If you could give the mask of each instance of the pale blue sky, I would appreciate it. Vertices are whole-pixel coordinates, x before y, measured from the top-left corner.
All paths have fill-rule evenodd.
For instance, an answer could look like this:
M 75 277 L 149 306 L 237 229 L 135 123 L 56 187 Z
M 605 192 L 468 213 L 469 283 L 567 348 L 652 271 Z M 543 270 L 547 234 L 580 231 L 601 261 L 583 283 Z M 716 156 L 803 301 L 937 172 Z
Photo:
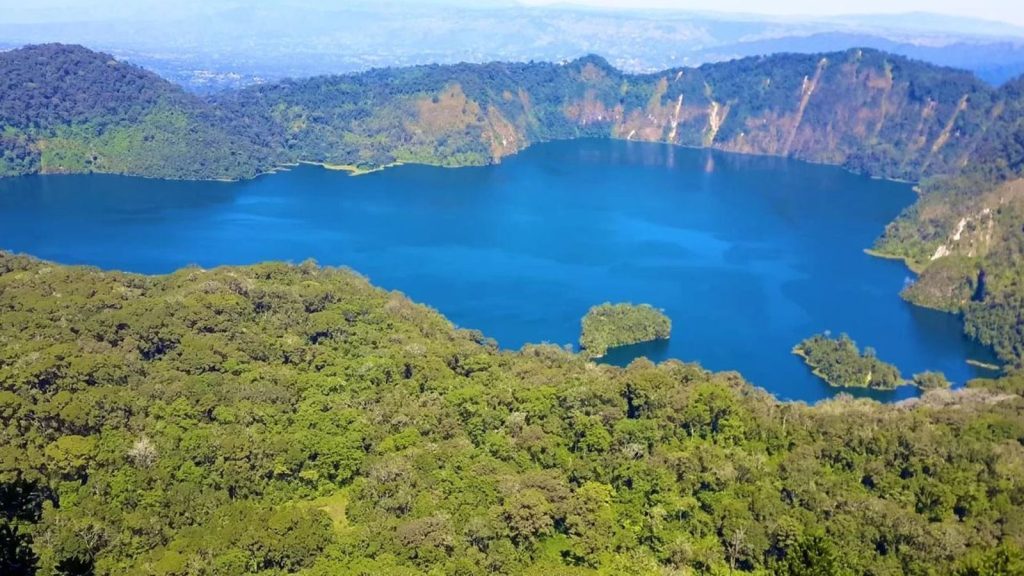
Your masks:
M 533 5 L 568 4 L 623 8 L 669 8 L 687 10 L 782 15 L 808 15 L 883 14 L 914 12 L 928 12 L 986 19 L 1024 26 L 1024 1 L 1020 0 L 774 0 L 770 2 L 745 0 L 569 0 L 519 0 L 524 4 Z
M 345 7 L 353 4 L 404 3 L 421 6 L 439 2 L 472 5 L 486 5 L 518 3 L 533 6 L 564 4 L 623 9 L 656 8 L 690 11 L 795 16 L 814 16 L 924 12 L 970 17 L 1024 26 L 1024 0 L 773 0 L 769 1 L 743 0 L 88 0 L 0 0 L 0 22 L 38 22 L 68 20 L 97 20 L 128 15 L 135 16 L 165 17 L 210 10 L 222 5 L 247 5 L 260 6 L 312 4 L 320 8 Z

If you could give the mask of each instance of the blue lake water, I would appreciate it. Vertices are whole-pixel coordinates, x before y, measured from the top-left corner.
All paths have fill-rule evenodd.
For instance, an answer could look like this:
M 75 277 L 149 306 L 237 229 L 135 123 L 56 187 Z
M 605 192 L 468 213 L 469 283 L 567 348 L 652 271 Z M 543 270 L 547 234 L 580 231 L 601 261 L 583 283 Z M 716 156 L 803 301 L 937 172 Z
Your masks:
M 813 401 L 836 394 L 789 352 L 797 341 L 820 331 L 848 332 L 859 344 L 876 348 L 880 358 L 897 364 L 906 376 L 927 369 L 943 371 L 958 384 L 981 373 L 966 358 L 991 359 L 990 353 L 966 339 L 955 316 L 911 307 L 897 293 L 913 276 L 901 263 L 873 258 L 863 253 L 890 220 L 915 198 L 909 185 L 866 178 L 839 169 L 774 158 L 733 155 L 654 144 L 603 140 L 580 140 L 537 145 L 497 166 L 455 169 L 407 165 L 358 177 L 309 166 L 240 183 L 162 181 L 104 175 L 38 176 L 0 180 L 0 247 L 56 261 L 157 274 L 191 264 L 203 266 L 314 258 L 324 265 L 346 265 L 366 275 L 377 285 L 401 291 L 440 310 L 459 326 L 479 329 L 509 349 L 530 342 L 575 343 L 581 317 L 591 305 L 607 301 L 645 302 L 664 309 L 674 322 L 671 340 L 613 350 L 606 361 L 624 364 L 637 355 L 697 361 L 713 370 L 736 370 L 781 398 Z M 910 388 L 884 393 L 859 392 L 886 400 L 914 394 Z

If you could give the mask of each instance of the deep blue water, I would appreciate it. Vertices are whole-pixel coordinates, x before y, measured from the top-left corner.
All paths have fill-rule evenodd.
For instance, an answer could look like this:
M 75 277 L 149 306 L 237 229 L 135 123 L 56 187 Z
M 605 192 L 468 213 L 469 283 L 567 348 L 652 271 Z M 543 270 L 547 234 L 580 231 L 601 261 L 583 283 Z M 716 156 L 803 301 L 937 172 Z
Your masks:
M 853 175 L 836 168 L 772 158 L 732 155 L 660 145 L 603 140 L 582 140 L 538 145 L 496 166 L 457 169 L 405 166 L 357 177 L 309 166 L 240 183 L 162 181 L 104 175 L 38 176 L 0 180 L 0 247 L 52 260 L 148 273 L 164 273 L 191 263 L 206 267 L 275 259 L 350 266 L 379 284 L 439 309 L 460 326 L 479 329 L 510 349 L 528 342 L 575 343 L 581 317 L 591 305 L 607 301 L 645 302 L 664 309 L 674 322 L 672 340 L 614 350 L 606 360 L 623 364 L 640 352 L 656 360 L 675 357 L 718 370 L 738 370 L 756 384 L 785 399 L 818 400 L 837 392 L 816 379 L 790 350 L 798 341 L 820 331 L 847 332 L 862 345 L 876 348 L 881 359 L 896 363 L 906 376 L 927 369 L 940 370 L 959 383 L 980 373 L 964 362 L 968 358 L 991 359 L 989 354 L 963 337 L 956 317 L 909 306 L 897 294 L 913 275 L 899 262 L 871 258 L 862 251 L 914 196 L 910 186 Z M 884 400 L 914 394 L 906 388 L 890 393 L 871 393 Z

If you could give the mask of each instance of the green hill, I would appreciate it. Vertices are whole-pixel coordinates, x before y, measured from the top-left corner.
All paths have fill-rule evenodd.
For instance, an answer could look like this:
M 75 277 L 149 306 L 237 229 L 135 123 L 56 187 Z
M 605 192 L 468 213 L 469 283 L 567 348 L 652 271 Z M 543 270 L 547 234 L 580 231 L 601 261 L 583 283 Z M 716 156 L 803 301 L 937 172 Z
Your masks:
M 198 179 L 251 177 L 273 164 L 271 151 L 255 145 L 242 125 L 233 124 L 204 102 L 150 72 L 78 46 L 51 44 L 0 52 L 0 176 L 34 173 L 103 172 L 134 174 L 152 177 Z
M 963 314 L 967 334 L 994 348 L 1003 361 L 1016 368 L 1024 365 L 1024 265 L 1024 157 L 1024 77 L 1003 86 L 997 91 L 998 119 L 979 140 L 972 157 L 955 176 L 928 180 L 922 186 L 921 199 L 888 227 L 876 246 L 878 252 L 903 258 L 921 272 L 920 279 L 903 293 L 913 303 Z

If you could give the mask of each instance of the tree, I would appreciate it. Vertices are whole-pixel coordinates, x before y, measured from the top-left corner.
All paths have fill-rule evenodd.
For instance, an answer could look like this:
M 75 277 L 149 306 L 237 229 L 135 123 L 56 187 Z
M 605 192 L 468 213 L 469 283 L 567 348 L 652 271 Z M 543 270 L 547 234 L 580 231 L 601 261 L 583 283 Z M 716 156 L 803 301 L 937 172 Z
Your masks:
M 834 544 L 821 534 L 810 534 L 801 539 L 796 548 L 787 552 L 781 562 L 777 567 L 777 574 L 788 576 L 838 576 L 848 573 L 835 551 Z

